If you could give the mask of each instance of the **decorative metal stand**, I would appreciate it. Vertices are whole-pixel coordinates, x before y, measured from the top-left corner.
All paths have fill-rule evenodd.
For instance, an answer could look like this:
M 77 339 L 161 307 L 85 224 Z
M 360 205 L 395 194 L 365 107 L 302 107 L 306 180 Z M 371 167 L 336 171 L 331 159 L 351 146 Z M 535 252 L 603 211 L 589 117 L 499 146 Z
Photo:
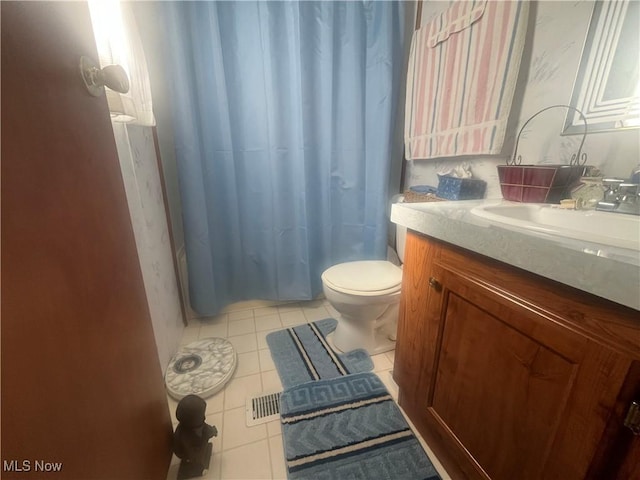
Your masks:
M 502 194 L 506 200 L 521 202 L 545 203 L 557 203 L 564 198 L 568 198 L 570 189 L 582 175 L 587 158 L 586 153 L 581 152 L 587 133 L 588 127 L 586 118 L 579 110 L 571 106 L 559 104 L 546 107 L 532 115 L 523 125 L 518 134 L 512 159 L 507 160 L 507 165 L 498 165 L 498 171 Z M 576 111 L 584 122 L 584 133 L 577 152 L 572 155 L 569 165 L 555 164 L 533 165 L 522 165 L 522 156 L 518 154 L 518 146 L 522 132 L 525 128 L 535 117 L 548 110 L 556 107 L 566 108 Z

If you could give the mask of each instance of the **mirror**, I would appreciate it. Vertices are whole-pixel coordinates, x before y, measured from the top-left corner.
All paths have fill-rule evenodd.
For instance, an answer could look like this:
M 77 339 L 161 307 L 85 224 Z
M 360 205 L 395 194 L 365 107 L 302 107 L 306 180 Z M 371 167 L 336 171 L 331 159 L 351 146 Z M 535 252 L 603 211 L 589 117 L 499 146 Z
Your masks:
M 640 1 L 599 1 L 595 3 L 572 95 L 570 105 L 582 111 L 587 119 L 590 133 L 640 127 L 640 78 L 639 74 L 640 22 Z M 575 112 L 570 112 L 566 118 L 563 134 L 577 134 L 583 132 L 583 123 Z

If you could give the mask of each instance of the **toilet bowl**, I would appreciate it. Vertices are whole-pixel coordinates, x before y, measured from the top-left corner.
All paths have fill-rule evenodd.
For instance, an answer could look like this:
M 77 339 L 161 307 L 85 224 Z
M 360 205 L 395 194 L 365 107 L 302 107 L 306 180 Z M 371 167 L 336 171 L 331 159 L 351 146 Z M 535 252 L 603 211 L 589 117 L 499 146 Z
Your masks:
M 368 260 L 341 263 L 333 266 L 324 271 L 322 275 L 323 291 L 327 300 L 339 314 L 337 327 L 333 335 L 333 345 L 338 349 L 345 352 L 360 348 L 365 349 L 369 354 L 373 355 L 394 349 L 402 279 L 402 269 L 390 261 Z M 396 231 L 396 246 L 399 259 L 403 260 L 406 228 L 397 226 Z
M 339 314 L 338 323 L 333 336 L 333 345 L 344 353 L 361 347 L 373 355 L 394 349 L 402 275 L 402 269 L 388 261 L 353 261 L 332 266 L 322 274 L 323 290 L 326 298 Z

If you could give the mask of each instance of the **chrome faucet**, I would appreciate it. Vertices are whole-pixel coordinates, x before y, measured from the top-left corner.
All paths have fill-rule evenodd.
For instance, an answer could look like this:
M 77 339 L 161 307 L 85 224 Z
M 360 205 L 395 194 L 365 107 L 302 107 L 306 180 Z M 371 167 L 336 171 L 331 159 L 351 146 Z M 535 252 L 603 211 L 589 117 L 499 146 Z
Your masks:
M 640 189 L 638 183 L 629 183 L 622 179 L 610 178 L 604 178 L 603 183 L 606 189 L 604 193 L 603 200 L 599 201 L 596 206 L 596 210 L 630 214 L 636 215 L 640 215 Z

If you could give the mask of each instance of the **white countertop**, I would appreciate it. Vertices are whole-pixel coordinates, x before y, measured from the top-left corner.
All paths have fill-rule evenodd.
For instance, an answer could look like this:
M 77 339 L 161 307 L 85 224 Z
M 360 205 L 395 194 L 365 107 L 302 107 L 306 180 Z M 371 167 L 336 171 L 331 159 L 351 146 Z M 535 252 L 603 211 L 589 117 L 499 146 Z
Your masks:
M 508 264 L 635 309 L 640 311 L 640 255 L 638 251 L 618 248 L 600 244 L 529 231 L 488 220 L 471 213 L 471 208 L 501 201 L 491 200 L 456 201 L 417 203 L 396 203 L 392 205 L 391 221 L 415 231 L 495 259 Z

